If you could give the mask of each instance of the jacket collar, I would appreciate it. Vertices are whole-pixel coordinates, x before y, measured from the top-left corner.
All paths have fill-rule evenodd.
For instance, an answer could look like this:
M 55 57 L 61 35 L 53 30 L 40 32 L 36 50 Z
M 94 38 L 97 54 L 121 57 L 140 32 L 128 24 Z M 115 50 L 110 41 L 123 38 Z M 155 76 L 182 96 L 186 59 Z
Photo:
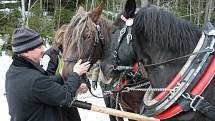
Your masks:
M 12 65 L 19 67 L 27 67 L 33 69 L 35 69 L 45 74 L 46 73 L 44 69 L 37 63 L 36 63 L 33 61 L 23 56 L 19 55 L 15 55 L 12 57 L 13 59 Z

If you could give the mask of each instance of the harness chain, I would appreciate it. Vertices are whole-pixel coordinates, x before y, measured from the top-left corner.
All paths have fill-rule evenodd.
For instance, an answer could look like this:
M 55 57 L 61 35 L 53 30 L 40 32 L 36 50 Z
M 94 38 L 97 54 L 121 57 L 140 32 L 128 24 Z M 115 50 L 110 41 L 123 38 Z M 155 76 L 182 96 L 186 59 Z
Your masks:
M 132 91 L 155 91 L 153 92 L 160 91 L 173 91 L 174 89 L 159 88 L 155 88 L 147 89 L 149 88 L 136 89 L 136 87 L 126 87 L 125 90 L 124 90 L 120 92 L 124 93 Z M 114 94 L 113 93 L 112 91 L 106 91 L 103 93 L 95 94 L 93 95 L 99 96 L 103 96 L 103 99 L 105 97 L 109 97 Z M 76 96 L 76 98 L 74 99 L 80 100 L 89 98 L 96 97 L 92 95 L 89 96 L 80 96 L 82 97 Z

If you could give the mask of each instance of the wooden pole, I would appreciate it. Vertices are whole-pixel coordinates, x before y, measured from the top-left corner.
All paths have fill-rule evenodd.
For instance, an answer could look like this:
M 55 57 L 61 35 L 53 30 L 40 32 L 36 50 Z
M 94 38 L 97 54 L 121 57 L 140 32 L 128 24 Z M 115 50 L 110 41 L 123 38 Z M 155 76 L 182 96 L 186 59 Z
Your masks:
M 79 101 L 78 102 L 77 100 L 73 102 L 72 106 L 73 106 L 85 109 L 90 110 L 97 112 L 98 112 L 111 115 L 118 117 L 122 117 L 134 120 L 141 121 L 159 121 L 159 119 L 151 118 L 153 117 L 148 117 L 141 115 L 133 113 L 122 111 L 110 108 L 108 108 L 100 106 L 94 105 L 90 103 Z

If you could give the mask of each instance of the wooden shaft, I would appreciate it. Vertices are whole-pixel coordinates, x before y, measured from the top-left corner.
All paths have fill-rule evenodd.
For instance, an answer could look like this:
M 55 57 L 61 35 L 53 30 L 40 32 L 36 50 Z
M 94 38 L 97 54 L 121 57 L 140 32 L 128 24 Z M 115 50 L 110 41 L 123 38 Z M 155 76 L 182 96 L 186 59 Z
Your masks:
M 107 114 L 112 115 L 118 117 L 123 117 L 134 120 L 141 121 L 158 121 L 160 120 L 150 117 L 148 117 L 141 115 L 133 113 L 127 112 L 122 111 L 110 108 L 102 107 L 103 106 L 92 105 L 91 110 L 94 111 Z
M 111 115 L 118 117 L 122 117 L 134 120 L 141 121 L 159 121 L 159 119 L 151 118 L 153 117 L 148 117 L 141 115 L 133 113 L 122 111 L 110 108 L 108 108 L 100 106 L 94 105 L 90 103 L 81 101 L 75 100 L 72 105 L 73 106 L 78 107 L 84 109 L 91 110 L 97 112 L 103 113 Z

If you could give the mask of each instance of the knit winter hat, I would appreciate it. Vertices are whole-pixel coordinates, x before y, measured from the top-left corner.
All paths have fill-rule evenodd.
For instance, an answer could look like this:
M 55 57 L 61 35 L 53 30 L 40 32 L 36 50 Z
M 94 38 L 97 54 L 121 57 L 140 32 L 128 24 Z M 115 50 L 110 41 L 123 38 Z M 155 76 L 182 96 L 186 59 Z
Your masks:
M 43 44 L 43 42 L 39 34 L 39 33 L 36 32 L 26 27 L 22 26 L 22 27 L 15 29 L 12 36 L 12 50 L 13 52 L 18 54 L 24 52 L 35 49 L 36 48 Z

